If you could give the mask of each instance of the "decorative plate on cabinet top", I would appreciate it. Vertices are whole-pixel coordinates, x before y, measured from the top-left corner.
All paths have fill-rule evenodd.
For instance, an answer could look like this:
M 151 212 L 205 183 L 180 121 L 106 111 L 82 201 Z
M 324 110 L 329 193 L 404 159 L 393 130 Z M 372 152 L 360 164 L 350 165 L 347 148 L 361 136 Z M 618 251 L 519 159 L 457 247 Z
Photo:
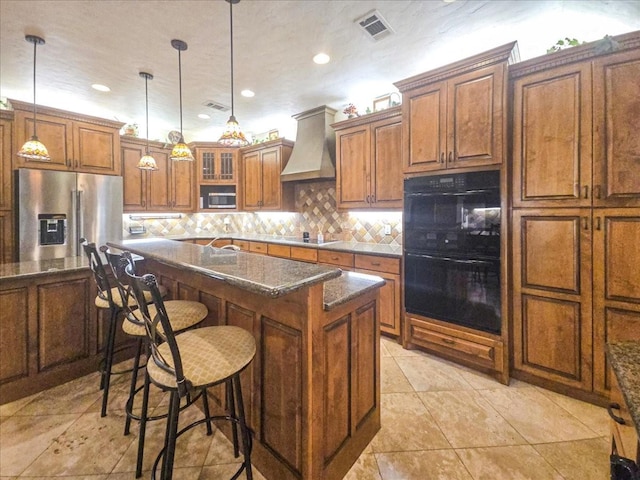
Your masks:
M 180 132 L 176 130 L 171 130 L 167 135 L 167 139 L 169 143 L 173 144 L 177 144 L 181 137 L 181 133 Z

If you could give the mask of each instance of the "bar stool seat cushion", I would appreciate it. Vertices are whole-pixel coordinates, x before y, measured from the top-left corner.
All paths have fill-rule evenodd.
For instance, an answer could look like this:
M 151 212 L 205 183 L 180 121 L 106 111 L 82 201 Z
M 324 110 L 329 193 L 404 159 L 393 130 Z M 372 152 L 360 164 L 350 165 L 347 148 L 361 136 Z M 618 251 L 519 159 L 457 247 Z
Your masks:
M 95 303 L 96 307 L 106 309 L 110 308 L 109 302 L 104 293 L 99 293 L 95 299 Z M 113 300 L 115 305 L 120 308 L 124 307 L 122 299 L 117 287 L 113 287 L 111 290 L 111 296 Z M 135 307 L 136 305 L 135 298 L 130 294 L 128 301 L 130 307 Z M 160 294 L 164 297 L 167 293 L 166 287 L 159 285 Z M 151 302 L 151 296 L 149 292 L 145 292 L 145 298 L 147 301 L 147 303 Z
M 212 385 L 228 378 L 245 368 L 254 358 L 256 351 L 256 345 L 253 336 L 247 331 L 241 328 L 233 326 L 215 326 L 191 330 L 180 334 L 175 337 L 181 357 L 184 376 L 196 388 Z M 152 382 L 162 388 L 175 390 L 177 388 L 175 376 L 156 365 L 151 358 L 147 363 L 147 370 Z M 158 352 L 168 363 L 172 357 L 170 351 L 168 343 L 164 343 L 158 347 Z
M 200 302 L 184 300 L 170 300 L 164 302 L 165 308 L 174 332 L 180 332 L 194 326 L 202 321 L 208 314 L 208 310 L 206 306 Z M 142 318 L 139 324 L 125 318 L 122 325 L 123 331 L 129 335 L 145 337 L 146 333 Z M 154 319 L 157 313 L 155 305 L 148 305 L 149 316 Z M 158 324 L 159 331 L 162 331 L 162 325 Z M 151 292 L 144 292 L 146 298 L 146 294 Z

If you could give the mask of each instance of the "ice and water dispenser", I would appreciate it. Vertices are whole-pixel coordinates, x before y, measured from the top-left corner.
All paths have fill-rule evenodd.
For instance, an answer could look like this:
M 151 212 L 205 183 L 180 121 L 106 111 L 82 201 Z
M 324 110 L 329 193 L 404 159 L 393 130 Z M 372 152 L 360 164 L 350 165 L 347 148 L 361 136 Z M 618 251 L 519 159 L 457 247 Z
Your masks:
M 67 224 L 67 218 L 66 214 L 38 214 L 39 236 L 39 244 L 43 246 L 50 245 L 61 245 L 65 244 L 65 236 Z

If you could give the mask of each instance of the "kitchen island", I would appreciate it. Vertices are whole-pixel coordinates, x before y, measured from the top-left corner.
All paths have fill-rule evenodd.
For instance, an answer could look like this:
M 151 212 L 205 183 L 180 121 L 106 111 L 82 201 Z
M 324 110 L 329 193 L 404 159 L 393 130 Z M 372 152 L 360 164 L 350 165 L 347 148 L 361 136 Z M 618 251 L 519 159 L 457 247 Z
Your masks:
M 248 422 L 254 437 L 252 462 L 268 480 L 302 479 L 315 480 L 342 478 L 380 428 L 379 289 L 385 282 L 378 277 L 347 272 L 334 268 L 168 240 L 152 239 L 109 243 L 111 247 L 129 251 L 145 257 L 144 270 L 152 272 L 169 291 L 169 298 L 196 300 L 207 304 L 210 313 L 205 323 L 211 325 L 226 324 L 239 326 L 253 333 L 257 344 L 257 356 L 241 376 Z M 224 391 L 216 390 L 209 392 L 214 404 L 223 405 Z

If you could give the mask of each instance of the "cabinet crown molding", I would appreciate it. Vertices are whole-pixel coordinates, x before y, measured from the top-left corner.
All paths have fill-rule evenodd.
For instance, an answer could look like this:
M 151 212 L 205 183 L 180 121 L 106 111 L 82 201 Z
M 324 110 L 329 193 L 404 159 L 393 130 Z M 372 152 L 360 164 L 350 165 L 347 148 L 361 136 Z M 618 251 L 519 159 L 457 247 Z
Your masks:
M 334 123 L 330 126 L 335 130 L 340 130 L 346 128 L 367 124 L 375 121 L 384 120 L 398 116 L 401 116 L 402 112 L 401 106 L 394 106 L 381 111 L 368 114 Z
M 447 65 L 394 83 L 401 93 L 418 88 L 442 80 L 506 61 L 511 64 L 519 61 L 519 52 L 516 40 L 509 43 L 490 50 Z
M 37 105 L 37 113 L 45 115 L 49 115 L 71 120 L 79 121 L 119 129 L 126 124 L 123 122 L 111 120 L 72 112 L 67 111 L 45 106 Z M 14 110 L 28 111 L 33 112 L 33 103 L 24 102 L 12 99 L 8 99 Z
M 509 75 L 511 79 L 522 77 L 540 71 L 546 70 L 560 66 L 587 60 L 607 55 L 640 48 L 640 31 L 637 31 L 609 38 L 618 44 L 615 49 L 606 49 L 605 38 L 585 44 L 565 49 L 560 51 L 547 54 L 509 66 Z

